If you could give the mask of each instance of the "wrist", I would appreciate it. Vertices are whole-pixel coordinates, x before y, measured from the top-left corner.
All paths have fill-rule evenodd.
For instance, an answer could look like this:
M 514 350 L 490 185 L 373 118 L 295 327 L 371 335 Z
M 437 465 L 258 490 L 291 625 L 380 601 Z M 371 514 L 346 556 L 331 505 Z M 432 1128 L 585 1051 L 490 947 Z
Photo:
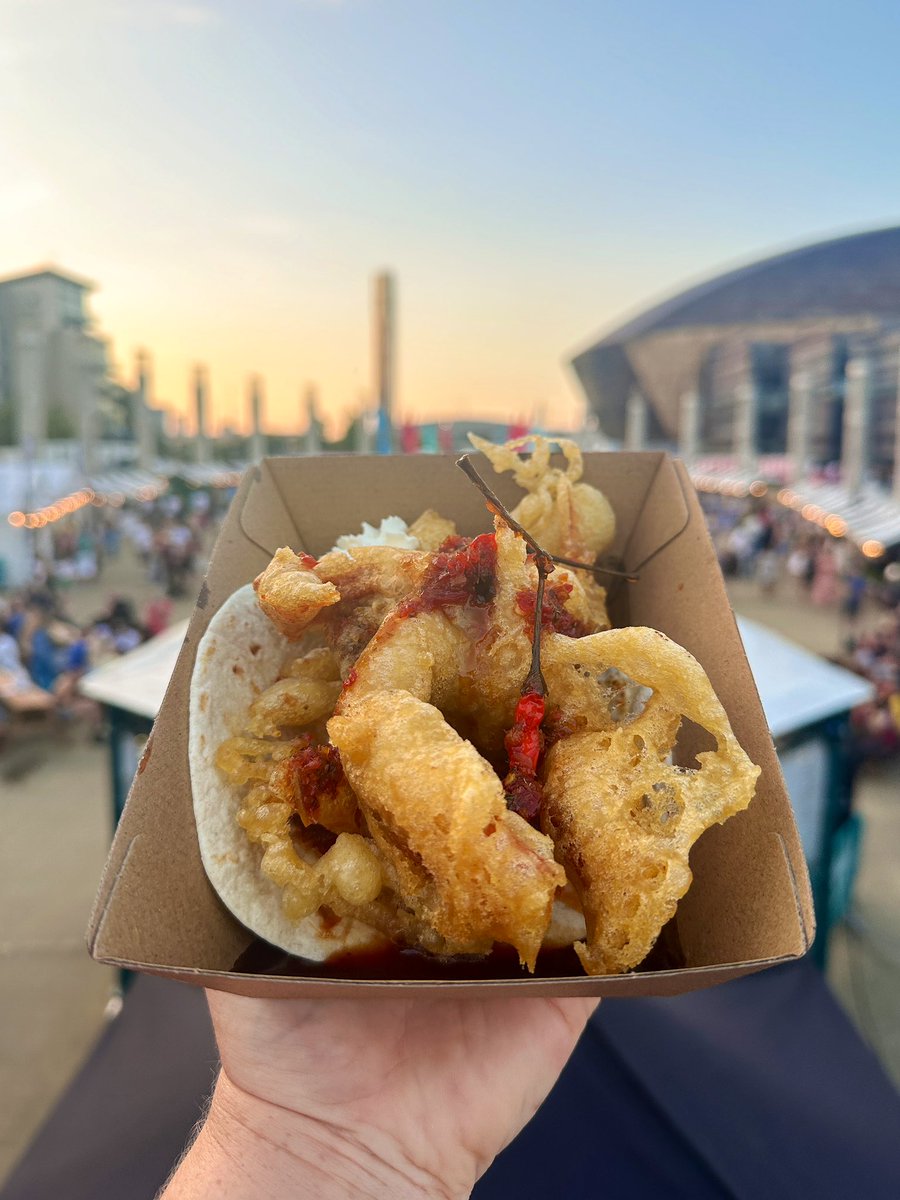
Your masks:
M 224 1072 L 220 1073 L 206 1121 L 160 1200 L 206 1200 L 207 1196 L 222 1200 L 271 1200 L 272 1196 L 288 1195 L 304 1200 L 429 1200 L 461 1200 L 469 1189 L 455 1190 L 405 1158 L 382 1134 L 350 1131 L 262 1100 L 235 1086 Z

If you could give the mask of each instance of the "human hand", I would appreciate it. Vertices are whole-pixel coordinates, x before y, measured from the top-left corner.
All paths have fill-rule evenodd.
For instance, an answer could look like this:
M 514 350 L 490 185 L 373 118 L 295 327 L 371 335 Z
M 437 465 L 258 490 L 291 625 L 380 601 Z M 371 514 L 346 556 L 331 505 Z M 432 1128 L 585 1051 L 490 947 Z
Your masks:
M 477 1179 L 531 1117 L 558 1077 L 597 1001 L 590 999 L 511 998 L 461 999 L 433 998 L 287 1001 L 254 999 L 210 992 L 209 998 L 223 1066 L 206 1125 L 164 1195 L 166 1200 L 194 1200 L 213 1195 L 224 1200 L 281 1197 L 431 1197 L 467 1197 Z

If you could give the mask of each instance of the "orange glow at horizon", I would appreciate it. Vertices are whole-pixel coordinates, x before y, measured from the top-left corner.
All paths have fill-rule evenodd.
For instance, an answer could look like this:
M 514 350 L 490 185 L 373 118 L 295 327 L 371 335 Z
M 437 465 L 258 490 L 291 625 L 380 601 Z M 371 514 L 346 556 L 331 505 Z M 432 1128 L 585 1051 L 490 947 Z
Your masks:
M 365 288 L 330 319 L 297 306 L 296 323 L 287 316 L 254 324 L 251 313 L 232 312 L 180 320 L 136 296 L 107 295 L 102 283 L 89 302 L 99 333 L 109 338 L 114 372 L 125 386 L 135 385 L 137 353 L 144 349 L 150 358 L 150 403 L 185 421 L 188 433 L 196 430 L 192 375 L 197 362 L 208 369 L 207 424 L 214 436 L 229 428 L 244 435 L 251 430 L 249 388 L 252 375 L 261 376 L 263 388 L 263 427 L 268 433 L 295 435 L 307 430 L 307 394 L 314 393 L 317 413 L 330 437 L 341 436 L 354 416 L 372 406 L 370 332 Z M 576 381 L 565 376 L 559 358 L 542 361 L 529 347 L 534 340 L 512 329 L 489 347 L 472 339 L 478 350 L 458 353 L 422 318 L 408 320 L 400 308 L 394 423 L 465 419 L 528 423 L 556 429 L 574 429 L 582 423 L 586 405 Z

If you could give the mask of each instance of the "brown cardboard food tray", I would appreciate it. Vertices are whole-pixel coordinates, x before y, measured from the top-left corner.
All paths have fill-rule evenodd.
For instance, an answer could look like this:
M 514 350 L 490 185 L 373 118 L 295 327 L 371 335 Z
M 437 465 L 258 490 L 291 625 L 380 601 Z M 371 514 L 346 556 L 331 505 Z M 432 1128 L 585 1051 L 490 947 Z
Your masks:
M 694 884 L 679 906 L 676 923 L 685 967 L 617 976 L 436 981 L 327 979 L 236 973 L 232 965 L 254 938 L 220 903 L 201 866 L 194 824 L 188 761 L 188 695 L 196 648 L 214 612 L 234 590 L 252 580 L 281 544 L 319 556 L 342 534 L 394 513 L 411 522 L 427 506 L 455 519 L 461 534 L 475 534 L 491 527 L 483 500 L 450 458 L 435 456 L 371 457 L 345 456 L 269 459 L 248 471 L 222 528 L 166 697 L 144 754 L 110 853 L 88 930 L 89 950 L 100 961 L 238 993 L 277 997 L 411 994 L 609 995 L 671 995 L 721 982 L 804 954 L 811 942 L 815 923 L 806 867 L 776 755 L 700 508 L 683 465 L 661 453 L 588 453 L 584 478 L 608 495 L 617 517 L 617 537 L 610 552 L 630 569 L 642 564 L 637 582 L 616 581 L 610 589 L 612 622 L 657 627 L 692 652 L 704 666 L 745 750 L 763 770 L 750 808 L 703 835 L 691 853 Z M 503 501 L 513 505 L 522 493 L 509 478 L 495 476 L 481 457 L 486 476 Z

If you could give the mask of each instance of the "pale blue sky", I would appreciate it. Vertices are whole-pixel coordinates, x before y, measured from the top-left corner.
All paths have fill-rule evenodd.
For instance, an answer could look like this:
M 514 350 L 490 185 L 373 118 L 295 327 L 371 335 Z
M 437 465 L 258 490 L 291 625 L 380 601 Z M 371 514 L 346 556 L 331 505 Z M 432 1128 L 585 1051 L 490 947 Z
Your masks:
M 400 412 L 415 414 L 578 415 L 579 393 L 565 367 L 566 353 L 633 308 L 716 268 L 780 247 L 900 219 L 900 162 L 896 133 L 900 94 L 900 4 L 706 2 L 562 3 L 501 0 L 272 0 L 178 3 L 161 0 L 0 0 L 0 274 L 51 258 L 101 284 L 94 306 L 124 368 L 140 342 L 155 351 L 159 397 L 184 407 L 189 362 L 202 357 L 211 365 L 213 417 L 242 420 L 245 372 L 264 372 L 272 425 L 294 423 L 298 390 L 312 379 L 335 417 L 353 409 L 369 382 L 368 280 L 373 269 L 390 265 L 400 279 Z

